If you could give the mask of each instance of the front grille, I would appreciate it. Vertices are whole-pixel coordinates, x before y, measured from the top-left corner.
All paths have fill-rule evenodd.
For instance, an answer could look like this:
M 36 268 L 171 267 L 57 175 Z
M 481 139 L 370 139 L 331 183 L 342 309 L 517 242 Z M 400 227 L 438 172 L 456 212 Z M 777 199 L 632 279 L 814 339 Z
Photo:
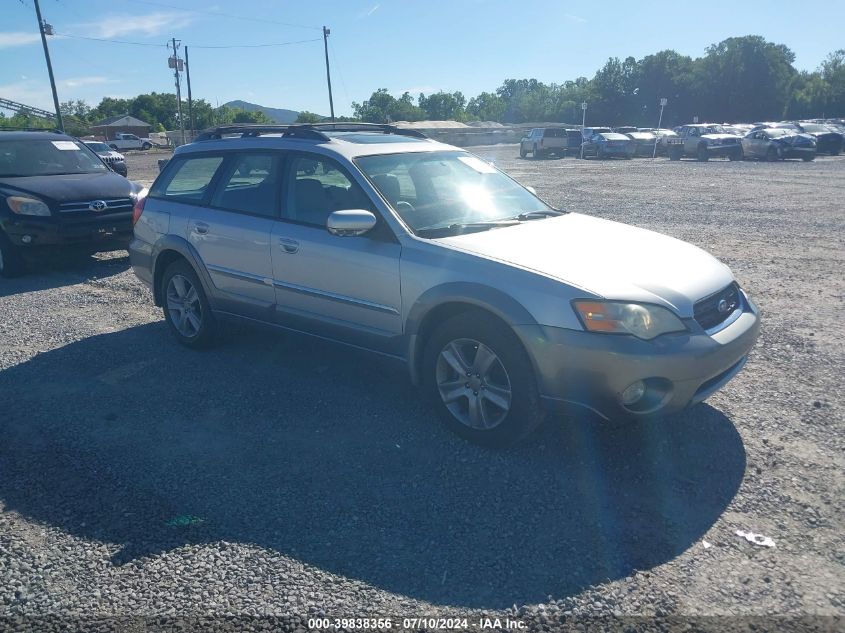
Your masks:
M 704 330 L 708 330 L 721 324 L 740 307 L 739 286 L 734 282 L 722 290 L 699 301 L 694 306 L 694 318 Z
M 110 199 L 94 200 L 64 203 L 60 205 L 59 209 L 62 214 L 71 214 L 75 215 L 80 214 L 99 216 L 122 212 L 131 211 L 133 206 L 133 200 L 130 198 L 120 198 L 116 199 Z M 107 206 L 100 211 L 95 211 L 90 208 L 92 204 L 98 202 L 104 202 Z

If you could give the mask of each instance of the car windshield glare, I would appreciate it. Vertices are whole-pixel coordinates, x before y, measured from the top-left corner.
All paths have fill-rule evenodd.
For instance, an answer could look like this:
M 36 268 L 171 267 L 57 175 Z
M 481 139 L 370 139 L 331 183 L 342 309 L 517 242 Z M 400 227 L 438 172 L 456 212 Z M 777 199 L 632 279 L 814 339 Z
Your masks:
M 0 176 L 6 177 L 23 176 L 40 176 L 104 172 L 109 170 L 96 155 L 81 142 L 68 139 L 58 140 L 16 140 L 0 141 Z
M 107 152 L 112 151 L 110 147 L 104 143 L 98 142 L 89 142 L 85 144 L 91 149 L 96 152 Z
M 509 177 L 488 163 L 469 153 L 461 151 L 439 151 L 419 153 L 405 153 L 359 157 L 355 161 L 358 166 L 405 223 L 416 233 L 447 228 L 451 226 L 488 223 L 511 219 L 522 214 L 538 214 L 555 211 Z

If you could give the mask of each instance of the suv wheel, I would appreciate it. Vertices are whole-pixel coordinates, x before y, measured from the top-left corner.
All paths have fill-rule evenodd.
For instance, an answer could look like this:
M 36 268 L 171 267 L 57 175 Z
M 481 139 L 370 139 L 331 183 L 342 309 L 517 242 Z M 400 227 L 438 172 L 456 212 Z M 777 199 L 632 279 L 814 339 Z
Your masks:
M 0 277 L 4 277 L 9 278 L 21 275 L 24 271 L 25 267 L 24 261 L 19 251 L 1 231 L 0 233 Z
M 447 427 L 465 439 L 486 446 L 505 447 L 523 440 L 542 422 L 543 412 L 532 366 L 520 342 L 512 330 L 484 313 L 470 310 L 443 322 L 432 335 L 427 345 L 424 358 L 424 381 L 429 395 Z
M 520 144 L 520 149 L 519 154 L 520 158 L 525 158 L 527 154 L 522 144 Z
M 177 261 L 170 265 L 164 273 L 161 284 L 164 316 L 171 331 L 180 343 L 190 347 L 197 348 L 208 346 L 213 340 L 216 324 L 201 283 L 195 272 L 187 262 Z
M 709 155 L 707 147 L 704 145 L 699 145 L 697 149 L 697 160 L 701 162 L 705 162 L 709 160 Z
M 141 149 L 144 150 L 148 150 L 152 148 L 152 146 L 150 143 L 146 143 L 146 142 L 142 144 Z

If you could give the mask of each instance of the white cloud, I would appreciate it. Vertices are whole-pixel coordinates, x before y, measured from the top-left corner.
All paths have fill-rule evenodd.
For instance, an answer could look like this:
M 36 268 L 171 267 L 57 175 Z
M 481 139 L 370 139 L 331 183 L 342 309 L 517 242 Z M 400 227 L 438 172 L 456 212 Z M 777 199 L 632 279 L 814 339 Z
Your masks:
M 39 33 L 23 32 L 0 32 L 0 48 L 9 48 L 18 46 L 27 45 L 37 42 L 41 39 Z
M 114 14 L 106 16 L 96 22 L 80 25 L 93 36 L 108 39 L 134 34 L 140 34 L 150 37 L 184 27 L 195 21 L 196 17 L 188 13 L 174 11 L 170 12 L 161 11 L 142 15 Z
M 108 78 L 103 76 L 84 76 L 82 77 L 70 78 L 59 81 L 58 84 L 60 87 L 75 88 L 84 86 L 118 82 L 118 80 Z
M 363 18 L 371 16 L 374 13 L 380 8 L 380 4 L 376 4 L 369 8 L 370 9 L 365 10 L 358 14 L 357 18 Z
M 587 19 L 577 15 L 571 14 L 564 14 L 563 17 L 568 20 L 573 22 L 580 23 L 587 23 L 588 21 Z
M 101 76 L 83 76 L 57 80 L 57 89 L 60 101 L 83 99 L 92 105 L 96 105 L 104 95 L 107 90 L 106 85 L 120 83 L 120 80 Z M 53 107 L 51 90 L 45 73 L 43 80 L 25 79 L 21 81 L 0 85 L 0 95 L 8 99 L 31 106 L 51 111 Z

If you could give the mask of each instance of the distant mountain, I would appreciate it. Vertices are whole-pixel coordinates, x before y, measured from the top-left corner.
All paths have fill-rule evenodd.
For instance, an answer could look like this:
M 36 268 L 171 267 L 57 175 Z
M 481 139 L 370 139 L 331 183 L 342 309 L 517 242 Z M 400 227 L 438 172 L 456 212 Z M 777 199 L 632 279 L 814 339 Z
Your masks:
M 300 112 L 286 109 L 267 107 L 252 103 L 240 100 L 234 100 L 223 105 L 236 109 L 240 109 L 251 112 L 256 111 L 261 111 L 276 123 L 281 124 L 294 123 Z

